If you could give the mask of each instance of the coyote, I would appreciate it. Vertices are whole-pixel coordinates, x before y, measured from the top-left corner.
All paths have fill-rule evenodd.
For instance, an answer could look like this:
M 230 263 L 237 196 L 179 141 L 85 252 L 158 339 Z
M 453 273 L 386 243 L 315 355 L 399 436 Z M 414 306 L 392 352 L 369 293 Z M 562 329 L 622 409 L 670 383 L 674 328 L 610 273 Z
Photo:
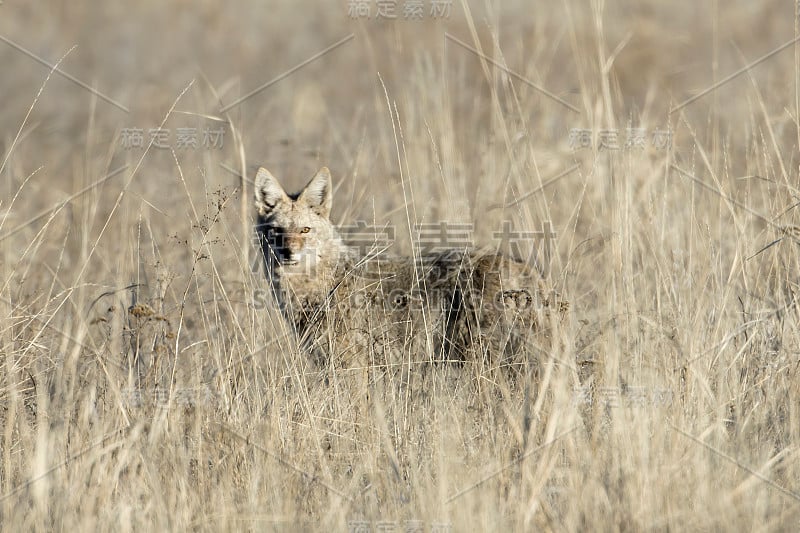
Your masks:
M 472 249 L 454 249 L 413 258 L 392 256 L 381 252 L 365 253 L 347 245 L 329 218 L 332 202 L 331 175 L 323 166 L 300 193 L 288 195 L 269 171 L 261 167 L 255 178 L 255 197 L 258 213 L 256 229 L 271 290 L 285 318 L 298 334 L 302 346 L 319 364 L 350 365 L 395 365 L 416 356 L 415 361 L 466 361 L 472 356 L 494 365 L 513 360 L 514 354 L 531 353 L 522 349 L 548 330 L 552 320 L 564 314 L 569 306 L 548 289 L 540 273 L 520 262 L 495 252 Z

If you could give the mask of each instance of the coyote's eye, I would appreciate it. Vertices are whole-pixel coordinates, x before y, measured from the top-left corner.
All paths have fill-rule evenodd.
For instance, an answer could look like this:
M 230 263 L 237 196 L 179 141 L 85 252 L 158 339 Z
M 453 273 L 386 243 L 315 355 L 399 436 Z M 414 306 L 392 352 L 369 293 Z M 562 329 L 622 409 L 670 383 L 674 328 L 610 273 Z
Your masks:
M 311 230 L 311 228 L 309 227 L 304 227 L 301 229 L 301 233 L 309 233 Z

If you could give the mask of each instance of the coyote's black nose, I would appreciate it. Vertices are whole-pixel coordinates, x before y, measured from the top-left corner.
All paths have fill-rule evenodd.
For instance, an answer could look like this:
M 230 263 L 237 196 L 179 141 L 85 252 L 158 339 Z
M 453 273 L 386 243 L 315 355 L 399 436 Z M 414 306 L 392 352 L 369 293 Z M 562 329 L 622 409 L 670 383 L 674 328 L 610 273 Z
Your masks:
M 283 263 L 292 262 L 292 251 L 287 247 L 281 245 L 274 248 L 275 253 L 277 258 L 279 262 Z
M 261 236 L 262 250 L 267 258 L 275 261 L 280 264 L 292 264 L 296 263 L 296 254 L 292 249 L 292 241 L 287 233 L 273 228 L 266 228 L 262 230 Z

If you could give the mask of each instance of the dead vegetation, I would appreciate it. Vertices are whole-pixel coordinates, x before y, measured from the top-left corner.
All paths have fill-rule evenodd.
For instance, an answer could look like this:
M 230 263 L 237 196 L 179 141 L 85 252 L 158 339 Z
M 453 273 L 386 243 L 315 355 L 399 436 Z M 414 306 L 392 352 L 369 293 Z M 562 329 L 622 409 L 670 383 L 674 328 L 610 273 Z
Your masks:
M 644 530 L 795 530 L 800 519 L 800 322 L 796 302 L 800 257 L 795 239 L 798 162 L 798 50 L 796 42 L 723 83 L 726 77 L 797 37 L 795 5 L 787 1 L 690 3 L 573 1 L 531 7 L 528 1 L 453 3 L 450 17 L 413 20 L 376 18 L 348 17 L 348 3 L 148 2 L 134 3 L 69 2 L 52 8 L 7 2 L 0 7 L 0 35 L 46 59 L 100 93 L 93 93 L 4 42 L 0 44 L 2 109 L 0 235 L 0 521 L 8 530 L 325 530 Z M 299 185 L 324 163 L 340 177 L 332 220 L 393 229 L 392 250 L 411 253 L 418 223 L 469 224 L 476 245 L 496 243 L 506 221 L 518 233 L 554 227 L 549 280 L 569 299 L 572 319 L 554 333 L 554 348 L 535 354 L 537 370 L 511 381 L 476 364 L 421 366 L 426 354 L 409 353 L 398 373 L 373 367 L 316 369 L 304 355 L 269 296 L 252 241 L 252 184 L 239 178 L 264 162 Z M 339 41 L 341 45 L 241 102 L 236 101 Z M 524 255 L 538 250 L 536 238 L 511 242 Z

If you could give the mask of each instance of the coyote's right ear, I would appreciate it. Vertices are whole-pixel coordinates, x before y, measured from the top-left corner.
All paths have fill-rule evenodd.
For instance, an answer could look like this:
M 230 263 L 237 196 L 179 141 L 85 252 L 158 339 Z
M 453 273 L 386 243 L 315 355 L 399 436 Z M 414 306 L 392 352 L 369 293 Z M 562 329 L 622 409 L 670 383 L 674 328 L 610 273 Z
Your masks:
M 299 199 L 307 205 L 316 213 L 325 218 L 329 217 L 332 203 L 331 192 L 331 178 L 329 169 L 326 167 L 322 167 L 305 187 L 301 193 Z
M 255 195 L 256 205 L 261 215 L 264 215 L 275 207 L 281 201 L 290 201 L 288 196 L 273 175 L 267 169 L 260 167 L 255 178 Z

